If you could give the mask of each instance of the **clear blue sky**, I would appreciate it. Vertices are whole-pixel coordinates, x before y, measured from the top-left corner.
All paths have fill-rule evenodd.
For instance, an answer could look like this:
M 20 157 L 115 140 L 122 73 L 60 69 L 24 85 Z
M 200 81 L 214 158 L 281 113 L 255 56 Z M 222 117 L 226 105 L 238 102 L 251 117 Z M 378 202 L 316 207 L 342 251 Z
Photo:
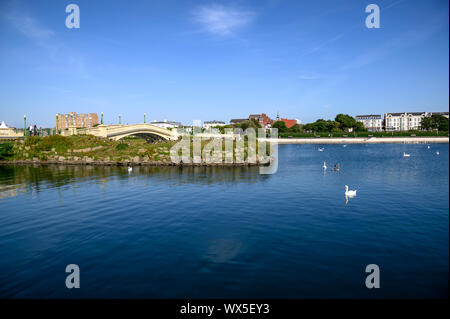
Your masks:
M 148 120 L 167 119 L 188 123 L 194 120 L 228 120 L 264 112 L 274 118 L 279 111 L 280 116 L 309 122 L 319 118 L 333 118 L 338 113 L 358 114 L 412 111 L 449 111 L 449 1 L 409 0 L 307 0 L 212 1 L 134 0 L 103 1 L 99 0 L 0 0 L 0 120 L 21 128 L 26 113 L 30 123 L 45 127 L 54 125 L 54 113 L 104 111 L 106 123 L 116 122 L 120 113 L 124 123 L 142 122 L 145 111 Z M 372 2 L 381 7 L 381 29 L 365 28 L 365 6 Z M 81 29 L 67 29 L 65 7 L 71 3 L 79 4 L 81 14 Z

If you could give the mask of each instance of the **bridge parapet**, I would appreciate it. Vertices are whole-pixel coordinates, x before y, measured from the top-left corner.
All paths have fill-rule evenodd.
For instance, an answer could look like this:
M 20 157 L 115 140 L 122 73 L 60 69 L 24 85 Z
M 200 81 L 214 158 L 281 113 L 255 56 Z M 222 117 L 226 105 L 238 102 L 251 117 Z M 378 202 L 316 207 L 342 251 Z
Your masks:
M 142 124 L 122 125 L 99 125 L 95 127 L 89 128 L 77 128 L 67 133 L 68 135 L 81 134 L 85 134 L 97 136 L 117 140 L 127 136 L 138 135 L 156 135 L 162 138 L 169 140 L 175 140 L 179 137 L 177 132 L 162 128 L 151 124 L 141 123 Z

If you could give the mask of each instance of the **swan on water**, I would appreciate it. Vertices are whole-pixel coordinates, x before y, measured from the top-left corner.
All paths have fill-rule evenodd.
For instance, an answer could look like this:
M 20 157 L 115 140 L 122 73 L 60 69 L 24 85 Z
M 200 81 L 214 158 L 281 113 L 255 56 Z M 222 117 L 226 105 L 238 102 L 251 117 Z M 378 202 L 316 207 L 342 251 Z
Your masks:
M 440 154 L 438 150 L 436 153 L 436 155 L 439 155 Z
M 132 172 L 133 168 L 130 166 L 129 165 L 128 170 L 129 173 Z
M 324 160 L 322 168 L 325 170 L 327 169 L 327 166 L 325 161 Z
M 410 154 L 403 152 L 403 157 L 410 157 Z
M 345 196 L 352 197 L 356 196 L 357 190 L 350 190 L 348 189 L 348 185 L 345 185 Z
M 323 152 L 324 148 L 318 148 L 319 153 L 320 152 Z
M 429 144 L 427 148 L 430 149 L 430 148 Z

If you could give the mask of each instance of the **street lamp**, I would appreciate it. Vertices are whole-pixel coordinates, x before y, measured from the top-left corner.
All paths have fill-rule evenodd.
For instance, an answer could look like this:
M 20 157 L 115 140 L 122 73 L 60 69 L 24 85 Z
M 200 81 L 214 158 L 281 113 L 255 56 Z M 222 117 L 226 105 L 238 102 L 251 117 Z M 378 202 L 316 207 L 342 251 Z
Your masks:
M 26 131 L 27 133 L 26 124 L 26 115 L 24 115 L 24 137 L 28 136 L 27 135 L 27 134 Z
M 119 113 L 119 125 L 121 125 L 121 115 Z
M 146 123 L 146 113 L 144 113 L 144 123 Z

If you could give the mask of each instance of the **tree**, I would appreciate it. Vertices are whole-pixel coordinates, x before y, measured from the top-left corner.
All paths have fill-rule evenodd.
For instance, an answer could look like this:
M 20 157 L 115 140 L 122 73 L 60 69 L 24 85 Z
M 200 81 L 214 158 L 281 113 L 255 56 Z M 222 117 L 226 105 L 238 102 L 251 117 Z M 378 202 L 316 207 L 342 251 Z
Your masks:
M 262 127 L 259 121 L 254 118 L 252 118 L 251 121 L 255 124 L 256 128 L 261 128 Z
M 434 119 L 437 125 L 438 130 L 441 131 L 449 131 L 449 119 L 444 116 L 440 115 L 441 114 L 437 114 L 432 116 Z
M 356 124 L 355 131 L 360 132 L 365 132 L 368 130 L 363 126 L 365 125 L 361 122 L 356 121 Z
M 328 132 L 336 132 L 340 131 L 340 123 L 336 121 L 327 120 L 327 126 Z
M 286 126 L 285 122 L 281 121 L 277 121 L 273 123 L 272 128 L 277 128 L 279 133 L 287 132 L 288 130 L 287 126 Z
M 288 131 L 295 133 L 299 133 L 302 132 L 302 127 L 298 124 L 293 125 L 290 129 L 289 127 Z
M 431 130 L 448 131 L 449 129 L 449 119 L 439 114 L 435 114 L 431 116 L 424 117 L 421 122 L 421 128 L 425 130 Z
M 256 130 L 258 128 L 254 121 L 248 120 L 244 120 L 246 121 L 241 122 L 239 126 L 241 129 L 245 131 L 248 128 L 252 128 Z
M 344 114 L 338 114 L 335 119 L 335 121 L 339 123 L 342 130 L 356 129 L 358 126 L 357 121 L 352 116 Z
M 433 128 L 433 121 L 432 117 L 423 117 L 421 121 L 421 128 L 424 130 L 432 130 Z

